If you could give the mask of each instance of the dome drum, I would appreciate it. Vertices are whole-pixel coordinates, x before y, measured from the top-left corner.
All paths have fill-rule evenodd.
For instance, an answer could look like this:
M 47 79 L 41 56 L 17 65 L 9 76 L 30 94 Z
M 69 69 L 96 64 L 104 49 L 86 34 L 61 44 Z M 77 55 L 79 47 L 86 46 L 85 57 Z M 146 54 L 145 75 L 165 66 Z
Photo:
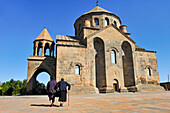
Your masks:
M 98 6 L 95 7 L 95 8 L 84 14 L 77 19 L 74 24 L 75 30 L 75 34 L 78 39 L 80 37 L 80 33 L 82 33 L 81 31 L 83 28 L 84 27 L 98 28 L 99 29 L 105 27 L 110 24 L 114 24 L 118 29 L 121 25 L 121 21 L 119 17 L 110 12 L 105 10 Z

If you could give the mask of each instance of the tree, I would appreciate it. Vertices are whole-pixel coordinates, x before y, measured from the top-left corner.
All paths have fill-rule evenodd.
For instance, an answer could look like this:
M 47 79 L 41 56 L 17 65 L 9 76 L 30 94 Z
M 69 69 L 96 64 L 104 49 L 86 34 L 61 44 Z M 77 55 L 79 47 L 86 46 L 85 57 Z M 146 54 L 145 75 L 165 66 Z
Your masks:
M 27 79 L 23 80 L 22 87 L 20 91 L 21 96 L 22 95 L 25 95 L 26 94 L 26 90 L 27 80 L 25 80 Z
M 12 80 L 2 83 L 2 85 L 0 85 L 0 92 L 1 90 L 0 95 L 25 95 L 26 89 L 27 80 L 20 81 L 20 80 L 15 81 L 14 79 L 10 79 Z
M 40 82 L 36 81 L 36 89 L 35 94 L 39 95 L 43 95 L 47 94 L 47 92 L 44 84 L 42 83 L 38 83 Z

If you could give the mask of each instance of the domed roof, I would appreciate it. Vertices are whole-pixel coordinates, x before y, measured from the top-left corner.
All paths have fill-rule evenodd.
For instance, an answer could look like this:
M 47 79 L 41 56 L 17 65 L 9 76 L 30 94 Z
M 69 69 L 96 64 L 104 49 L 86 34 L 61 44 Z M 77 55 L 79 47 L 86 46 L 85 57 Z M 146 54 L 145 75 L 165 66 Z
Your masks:
M 116 15 L 98 6 L 97 6 L 95 7 L 89 11 L 80 16 L 76 21 L 83 17 L 83 16 L 93 13 L 106 13 L 112 15 L 118 19 L 121 25 L 121 21 L 120 18 Z M 76 22 L 75 21 L 75 23 L 76 23 Z

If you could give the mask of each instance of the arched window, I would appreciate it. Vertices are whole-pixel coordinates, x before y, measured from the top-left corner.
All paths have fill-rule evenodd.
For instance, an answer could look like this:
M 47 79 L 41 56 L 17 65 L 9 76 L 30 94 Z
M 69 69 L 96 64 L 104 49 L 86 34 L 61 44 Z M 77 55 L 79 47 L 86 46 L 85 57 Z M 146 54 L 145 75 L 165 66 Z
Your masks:
M 108 26 L 109 24 L 109 19 L 107 18 L 105 18 L 105 26 Z
M 114 20 L 114 25 L 117 26 L 116 20 L 115 22 Z
M 99 19 L 97 18 L 93 19 L 95 20 L 95 26 L 98 26 L 99 24 Z
M 148 76 L 151 76 L 151 70 L 148 66 L 147 71 Z
M 77 65 L 75 67 L 75 73 L 76 75 L 80 75 L 80 67 L 81 66 Z
M 112 50 L 111 53 L 111 62 L 112 64 L 116 64 L 116 54 L 115 50 Z

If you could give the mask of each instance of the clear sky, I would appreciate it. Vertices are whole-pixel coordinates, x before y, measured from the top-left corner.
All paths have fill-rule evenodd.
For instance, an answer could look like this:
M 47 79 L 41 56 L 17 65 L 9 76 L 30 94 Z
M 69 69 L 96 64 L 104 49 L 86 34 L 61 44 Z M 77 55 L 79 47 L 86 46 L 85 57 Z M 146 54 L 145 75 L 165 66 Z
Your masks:
M 8 81 L 12 78 L 15 80 L 21 80 L 26 79 L 27 75 L 27 58 L 33 54 L 33 42 L 43 29 L 45 25 L 46 25 L 49 32 L 54 41 L 56 41 L 56 35 L 70 35 L 74 36 L 74 29 L 73 25 L 76 19 L 83 14 L 90 10 L 96 6 L 96 0 L 0 0 L 0 81 L 3 82 Z M 131 33 L 131 38 L 135 41 L 137 45 L 149 50 L 157 51 L 157 55 L 159 72 L 161 82 L 167 81 L 167 76 L 170 71 L 170 44 L 169 46 L 170 40 L 169 34 L 170 32 L 170 0 L 99 0 L 99 6 L 119 16 L 122 21 L 122 25 L 127 25 L 127 30 Z M 41 76 L 41 79 L 46 79 L 46 77 Z

